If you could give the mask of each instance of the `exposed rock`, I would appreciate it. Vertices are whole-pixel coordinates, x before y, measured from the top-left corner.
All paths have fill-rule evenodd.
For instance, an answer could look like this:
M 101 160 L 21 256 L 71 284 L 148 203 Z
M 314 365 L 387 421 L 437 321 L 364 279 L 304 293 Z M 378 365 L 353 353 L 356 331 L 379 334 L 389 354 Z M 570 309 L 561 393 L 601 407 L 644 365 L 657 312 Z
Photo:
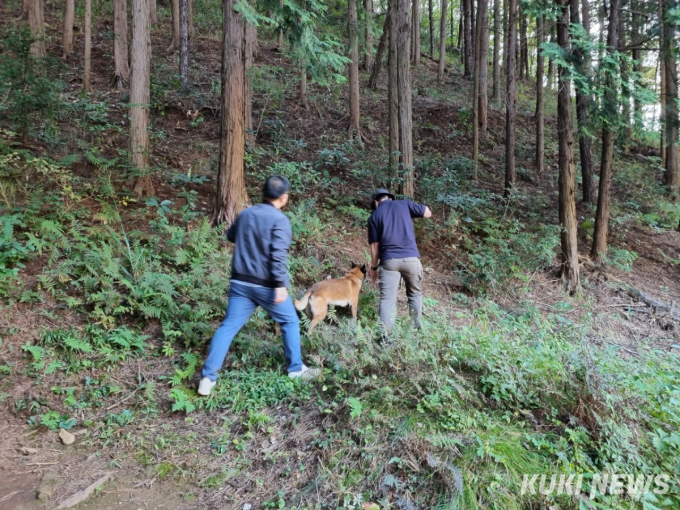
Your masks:
M 75 441 L 75 436 L 69 432 L 63 429 L 60 429 L 59 436 L 63 444 L 68 445 L 73 444 Z

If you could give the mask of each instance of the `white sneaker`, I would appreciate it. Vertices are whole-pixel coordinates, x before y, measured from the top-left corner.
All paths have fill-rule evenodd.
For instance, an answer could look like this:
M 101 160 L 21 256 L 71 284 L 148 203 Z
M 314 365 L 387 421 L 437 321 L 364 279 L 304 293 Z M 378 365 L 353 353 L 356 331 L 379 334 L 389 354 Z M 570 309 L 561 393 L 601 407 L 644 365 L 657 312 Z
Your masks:
M 198 394 L 204 396 L 209 396 L 213 387 L 216 385 L 216 381 L 211 381 L 208 377 L 203 377 L 200 382 L 198 389 Z
M 291 379 L 300 378 L 307 380 L 313 379 L 321 375 L 321 369 L 317 368 L 310 368 L 303 364 L 300 371 L 289 372 L 288 375 Z

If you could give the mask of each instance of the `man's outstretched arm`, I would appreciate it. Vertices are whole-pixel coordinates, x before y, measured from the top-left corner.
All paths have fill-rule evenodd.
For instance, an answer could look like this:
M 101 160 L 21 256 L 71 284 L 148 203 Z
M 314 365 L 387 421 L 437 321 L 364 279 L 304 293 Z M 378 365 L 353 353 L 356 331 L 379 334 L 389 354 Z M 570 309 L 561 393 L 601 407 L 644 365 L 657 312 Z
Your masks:
M 379 266 L 379 242 L 374 242 L 370 244 L 371 256 L 371 267 L 369 271 L 369 275 L 373 283 L 378 283 L 378 271 L 372 268 Z

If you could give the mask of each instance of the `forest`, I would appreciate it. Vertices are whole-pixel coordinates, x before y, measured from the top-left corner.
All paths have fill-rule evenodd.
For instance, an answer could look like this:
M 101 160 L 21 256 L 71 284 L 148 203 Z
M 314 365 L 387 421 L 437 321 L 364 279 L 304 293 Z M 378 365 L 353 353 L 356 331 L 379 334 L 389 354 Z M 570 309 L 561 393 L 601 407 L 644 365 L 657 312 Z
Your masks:
M 5 0 L 0 9 L 0 510 L 108 509 L 629 510 L 680 509 L 680 121 L 678 87 L 679 0 L 14 0 Z M 419 330 L 410 326 L 404 290 L 400 290 L 397 321 L 388 343 L 380 341 L 379 287 L 367 279 L 360 290 L 357 320 L 339 305 L 301 341 L 305 361 L 322 372 L 313 382 L 289 379 L 277 325 L 259 308 L 235 338 L 216 386 L 208 398 L 196 393 L 209 341 L 225 314 L 233 250 L 224 233 L 244 209 L 261 201 L 263 181 L 272 174 L 287 177 L 292 187 L 285 212 L 294 235 L 287 262 L 292 297 L 299 297 L 312 283 L 343 276 L 353 264 L 371 263 L 367 229 L 372 192 L 378 187 L 431 208 L 432 218 L 413 222 L 423 267 L 423 319 Z

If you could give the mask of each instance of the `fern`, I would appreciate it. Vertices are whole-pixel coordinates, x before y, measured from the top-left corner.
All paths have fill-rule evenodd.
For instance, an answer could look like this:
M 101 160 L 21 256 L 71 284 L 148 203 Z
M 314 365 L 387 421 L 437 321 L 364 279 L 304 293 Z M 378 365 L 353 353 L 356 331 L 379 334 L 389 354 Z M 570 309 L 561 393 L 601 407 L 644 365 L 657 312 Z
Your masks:
M 196 406 L 191 402 L 191 396 L 184 390 L 180 388 L 173 388 L 170 393 L 170 397 L 173 401 L 172 410 L 174 412 L 180 411 L 184 411 L 188 414 L 195 410 Z
M 347 403 L 351 410 L 350 414 L 350 418 L 353 420 L 358 419 L 361 415 L 363 410 L 362 405 L 359 399 L 355 397 L 351 397 L 347 399 Z

